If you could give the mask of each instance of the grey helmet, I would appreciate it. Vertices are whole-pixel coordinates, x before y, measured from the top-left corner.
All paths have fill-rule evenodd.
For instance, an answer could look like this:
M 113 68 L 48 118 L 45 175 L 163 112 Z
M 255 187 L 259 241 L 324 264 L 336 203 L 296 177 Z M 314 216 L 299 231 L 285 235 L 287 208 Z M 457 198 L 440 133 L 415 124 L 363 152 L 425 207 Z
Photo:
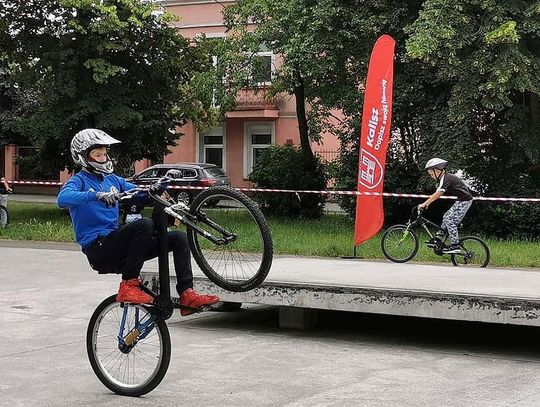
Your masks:
M 102 130 L 96 129 L 84 129 L 76 134 L 71 141 L 70 149 L 72 157 L 75 163 L 87 169 L 92 172 L 99 173 L 108 174 L 112 173 L 114 169 L 113 164 L 109 157 L 107 157 L 107 161 L 103 163 L 99 163 L 88 159 L 88 154 L 92 149 L 103 146 L 107 147 L 113 144 L 121 143 L 120 141 L 110 136 Z
M 433 169 L 437 169 L 442 170 L 446 168 L 448 164 L 449 163 L 445 160 L 438 158 L 432 158 L 426 163 L 425 168 L 426 170 Z

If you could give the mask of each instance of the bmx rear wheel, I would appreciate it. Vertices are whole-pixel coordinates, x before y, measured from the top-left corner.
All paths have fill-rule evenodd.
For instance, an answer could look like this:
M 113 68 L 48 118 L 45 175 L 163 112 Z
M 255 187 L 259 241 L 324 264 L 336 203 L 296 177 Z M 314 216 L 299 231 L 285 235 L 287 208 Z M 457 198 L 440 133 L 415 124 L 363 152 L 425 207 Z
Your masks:
M 86 340 L 88 356 L 93 370 L 101 382 L 116 394 L 136 397 L 146 394 L 154 389 L 162 380 L 168 368 L 171 352 L 170 335 L 165 322 L 160 320 L 151 324 L 146 336 L 136 334 L 135 329 L 148 321 L 152 316 L 146 306 L 126 304 L 122 305 L 116 301 L 116 294 L 104 300 L 97 308 L 89 321 Z M 124 320 L 123 329 L 120 329 Z
M 194 200 L 190 208 L 190 213 L 197 218 L 197 226 L 215 237 L 228 239 L 226 243 L 216 244 L 200 234 L 194 229 L 188 227 L 188 239 L 193 256 L 198 265 L 205 275 L 215 284 L 227 290 L 236 292 L 247 291 L 257 287 L 264 281 L 270 269 L 273 255 L 273 246 L 270 230 L 262 213 L 256 204 L 244 194 L 232 188 L 220 186 L 208 189 L 199 194 Z
M 465 237 L 459 241 L 461 248 L 460 253 L 452 254 L 451 259 L 452 263 L 456 266 L 478 267 L 481 268 L 487 267 L 490 259 L 490 252 L 486 243 L 479 238 L 470 236 L 471 237 Z

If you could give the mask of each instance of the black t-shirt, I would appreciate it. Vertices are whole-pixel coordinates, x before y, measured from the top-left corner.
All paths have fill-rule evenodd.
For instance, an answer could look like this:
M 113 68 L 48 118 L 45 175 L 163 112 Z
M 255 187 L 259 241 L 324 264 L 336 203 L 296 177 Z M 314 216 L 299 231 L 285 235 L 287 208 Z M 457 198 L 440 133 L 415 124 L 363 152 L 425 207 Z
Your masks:
M 468 201 L 474 199 L 469 189 L 463 181 L 457 176 L 449 173 L 445 173 L 441 178 L 437 190 L 442 191 L 445 195 L 452 196 L 457 196 L 457 201 Z

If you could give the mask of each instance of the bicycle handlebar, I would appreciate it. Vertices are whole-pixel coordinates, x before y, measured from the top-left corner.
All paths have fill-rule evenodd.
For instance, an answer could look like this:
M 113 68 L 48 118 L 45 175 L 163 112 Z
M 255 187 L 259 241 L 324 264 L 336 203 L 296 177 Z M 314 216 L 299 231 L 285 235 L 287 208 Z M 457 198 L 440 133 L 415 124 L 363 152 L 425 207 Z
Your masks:
M 118 194 L 118 201 L 121 201 L 129 199 L 133 197 L 138 193 L 143 191 L 147 193 L 152 199 L 163 205 L 167 207 L 172 205 L 157 194 L 151 191 L 151 188 L 136 187 Z M 165 176 L 156 181 L 153 185 L 161 185 L 169 182 L 171 178 L 167 176 Z M 167 174 L 171 171 L 171 169 Z

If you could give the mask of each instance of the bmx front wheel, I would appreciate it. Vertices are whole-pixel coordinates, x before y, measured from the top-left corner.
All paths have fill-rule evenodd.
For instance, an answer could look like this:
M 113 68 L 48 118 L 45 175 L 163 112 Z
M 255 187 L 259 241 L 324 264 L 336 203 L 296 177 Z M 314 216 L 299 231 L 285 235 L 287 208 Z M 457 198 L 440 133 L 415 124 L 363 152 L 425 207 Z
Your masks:
M 451 254 L 451 261 L 456 266 L 463 266 L 484 268 L 488 265 L 490 258 L 490 252 L 486 243 L 481 238 L 470 236 L 461 239 L 460 242 L 461 249 L 459 253 Z
M 223 240 L 218 243 L 214 243 L 193 228 L 188 227 L 187 235 L 191 251 L 196 262 L 205 275 L 215 284 L 229 291 L 238 292 L 247 291 L 257 287 L 264 281 L 270 269 L 273 255 L 273 247 L 270 229 L 260 209 L 251 199 L 241 192 L 229 187 L 220 186 L 205 190 L 195 198 L 190 208 L 190 212 L 196 219 L 196 225 L 208 234 Z
M 412 259 L 417 253 L 419 246 L 419 241 L 417 236 L 413 231 L 409 230 L 406 225 L 394 225 L 387 229 L 382 236 L 381 246 L 384 256 L 390 260 L 397 263 L 403 263 Z
M 102 302 L 93 313 L 88 326 L 86 339 L 87 353 L 93 370 L 101 382 L 113 392 L 120 395 L 137 397 L 149 393 L 161 382 L 169 366 L 171 351 L 170 335 L 166 323 L 161 320 L 152 322 L 153 317 L 147 306 L 117 303 L 115 294 Z M 140 328 L 150 321 L 146 329 Z

